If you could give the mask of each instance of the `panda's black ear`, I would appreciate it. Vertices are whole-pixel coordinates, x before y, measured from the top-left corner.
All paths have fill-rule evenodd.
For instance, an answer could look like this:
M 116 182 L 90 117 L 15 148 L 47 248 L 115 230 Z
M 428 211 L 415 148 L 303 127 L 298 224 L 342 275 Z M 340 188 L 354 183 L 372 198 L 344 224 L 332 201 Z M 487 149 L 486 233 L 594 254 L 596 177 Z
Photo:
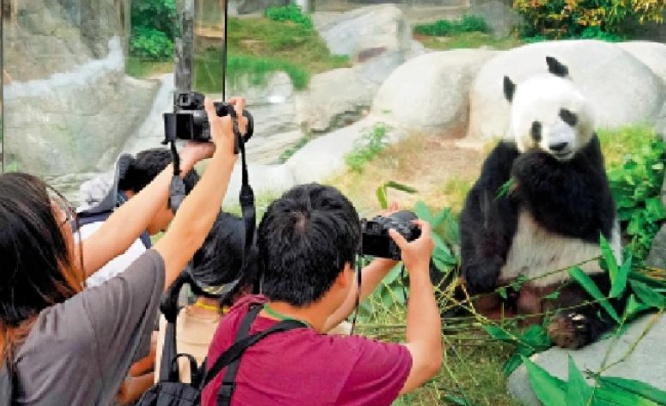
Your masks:
M 564 78 L 568 76 L 569 72 L 567 67 L 561 63 L 555 58 L 547 55 L 546 60 L 548 66 L 549 72 L 556 76 Z
M 503 87 L 504 94 L 506 99 L 510 102 L 512 102 L 513 97 L 515 93 L 516 87 L 516 86 L 511 80 L 508 76 L 504 76 Z

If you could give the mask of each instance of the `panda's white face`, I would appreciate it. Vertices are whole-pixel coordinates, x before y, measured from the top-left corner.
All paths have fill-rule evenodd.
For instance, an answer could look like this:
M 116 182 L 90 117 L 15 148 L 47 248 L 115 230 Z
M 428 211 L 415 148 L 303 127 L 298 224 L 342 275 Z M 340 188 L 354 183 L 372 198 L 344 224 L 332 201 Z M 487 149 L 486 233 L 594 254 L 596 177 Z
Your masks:
M 569 79 L 560 77 L 550 74 L 544 74 L 532 77 L 516 86 L 512 101 L 510 129 L 510 135 L 521 152 L 536 149 L 546 152 L 560 160 L 569 160 L 592 139 L 594 132 L 594 118 L 588 101 Z

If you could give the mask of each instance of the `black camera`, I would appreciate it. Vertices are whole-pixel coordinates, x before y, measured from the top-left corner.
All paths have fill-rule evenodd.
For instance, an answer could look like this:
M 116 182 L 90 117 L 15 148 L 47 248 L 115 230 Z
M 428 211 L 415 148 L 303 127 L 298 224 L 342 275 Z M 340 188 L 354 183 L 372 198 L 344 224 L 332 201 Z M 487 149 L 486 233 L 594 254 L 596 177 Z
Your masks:
M 180 139 L 204 142 L 211 141 L 210 126 L 204 105 L 205 95 L 196 92 L 176 93 L 174 100 L 174 113 L 164 113 L 165 138 L 164 143 L 166 143 Z M 223 102 L 214 102 L 216 113 L 219 117 L 235 114 L 234 106 Z M 254 124 L 252 115 L 248 112 L 244 110 L 243 115 L 248 121 L 246 133 L 242 141 L 246 143 L 253 134 Z M 235 145 L 235 152 L 239 153 L 238 138 Z
M 400 249 L 393 240 L 388 233 L 388 229 L 394 229 L 404 237 L 408 241 L 412 241 L 418 238 L 421 234 L 421 229 L 411 221 L 416 220 L 417 216 L 412 212 L 404 210 L 392 214 L 388 216 L 377 216 L 369 220 L 363 220 L 361 224 L 362 237 L 361 242 L 361 254 L 377 257 L 388 258 L 398 260 L 402 259 Z

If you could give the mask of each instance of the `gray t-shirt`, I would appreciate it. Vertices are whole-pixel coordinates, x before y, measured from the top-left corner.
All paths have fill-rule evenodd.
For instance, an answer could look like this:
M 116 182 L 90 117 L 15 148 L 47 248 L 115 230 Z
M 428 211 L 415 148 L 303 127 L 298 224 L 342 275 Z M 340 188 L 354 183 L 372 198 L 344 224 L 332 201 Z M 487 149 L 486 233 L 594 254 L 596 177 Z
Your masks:
M 119 388 L 133 362 L 148 355 L 153 324 L 164 286 L 165 275 L 163 259 L 157 251 L 149 250 L 143 254 L 124 272 L 101 286 L 86 289 L 64 302 L 42 310 L 25 341 L 19 349 L 14 359 L 16 370 L 15 402 L 19 405 L 47 406 L 104 406 L 112 404 Z

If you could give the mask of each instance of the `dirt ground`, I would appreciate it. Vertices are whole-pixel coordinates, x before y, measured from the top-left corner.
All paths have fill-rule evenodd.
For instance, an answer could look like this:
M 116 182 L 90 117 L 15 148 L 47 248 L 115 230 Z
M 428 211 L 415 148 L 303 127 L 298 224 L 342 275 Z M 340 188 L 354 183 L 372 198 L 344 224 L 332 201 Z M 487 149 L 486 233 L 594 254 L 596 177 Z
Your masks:
M 387 148 L 374 159 L 366 164 L 362 173 L 348 172 L 333 179 L 330 183 L 338 187 L 351 198 L 361 213 L 374 212 L 380 209 L 375 192 L 379 186 L 388 181 L 394 181 L 415 188 L 418 192 L 411 194 L 391 189 L 388 193 L 389 200 L 395 200 L 401 207 L 410 208 L 420 199 L 433 209 L 440 209 L 451 206 L 455 211 L 460 211 L 466 192 L 478 176 L 483 160 L 489 151 L 488 142 L 463 139 L 450 139 L 415 135 Z

